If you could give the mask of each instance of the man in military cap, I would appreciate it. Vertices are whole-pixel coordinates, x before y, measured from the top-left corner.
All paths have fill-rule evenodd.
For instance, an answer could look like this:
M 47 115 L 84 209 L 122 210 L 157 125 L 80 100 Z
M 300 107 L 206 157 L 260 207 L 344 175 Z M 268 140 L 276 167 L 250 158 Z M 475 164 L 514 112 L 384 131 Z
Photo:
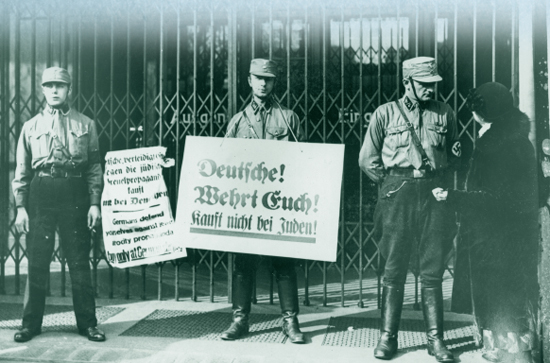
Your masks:
M 252 90 L 252 101 L 243 111 L 236 114 L 229 123 L 226 137 L 239 138 L 264 139 L 286 141 L 303 141 L 303 133 L 300 127 L 298 116 L 292 111 L 280 105 L 272 95 L 277 75 L 277 65 L 274 61 L 263 59 L 255 59 L 251 60 L 248 82 Z M 222 335 L 222 339 L 227 340 L 239 339 L 247 334 L 249 329 L 249 317 L 253 287 L 253 278 L 258 260 L 258 255 L 235 254 L 232 298 L 233 304 L 233 323 Z M 278 285 L 279 298 L 283 317 L 283 331 L 292 343 L 305 343 L 304 334 L 300 331 L 297 316 L 299 312 L 299 307 L 297 285 L 297 278 L 293 259 L 280 257 L 270 257 Z
M 67 70 L 59 67 L 51 67 L 44 71 L 42 77 L 42 89 L 47 105 L 40 113 L 23 125 L 17 148 L 15 177 L 12 184 L 17 210 L 15 225 L 18 233 L 27 233 L 28 276 L 25 294 L 22 328 L 14 337 L 15 342 L 26 342 L 41 333 L 51 258 L 54 250 L 56 228 L 59 232 L 61 248 L 68 264 L 72 283 L 73 304 L 79 333 L 92 341 L 105 341 L 105 334 L 97 328 L 94 294 L 91 281 L 89 259 L 90 247 L 90 231 L 101 221 L 100 200 L 102 185 L 102 175 L 96 127 L 95 122 L 71 108 L 68 101 L 68 96 L 71 90 L 71 78 Z
M 420 279 L 422 284 L 422 302 L 425 322 L 427 328 L 428 352 L 440 362 L 451 362 L 455 359 L 443 342 L 443 312 L 442 277 L 445 270 L 445 258 L 452 245 L 453 216 L 444 203 L 437 204 L 431 193 L 438 184 L 448 185 L 451 179 L 452 168 L 460 154 L 460 146 L 454 112 L 449 105 L 433 99 L 435 84 L 443 79 L 438 75 L 435 59 L 427 57 L 419 57 L 403 61 L 403 84 L 406 92 L 401 99 L 382 105 L 373 113 L 359 158 L 359 165 L 370 178 L 380 185 L 375 215 L 376 227 L 381 236 L 380 251 L 385 261 L 383 283 L 381 336 L 374 352 L 375 357 L 381 359 L 391 359 L 397 351 L 397 336 L 403 301 L 404 286 L 411 255 L 417 255 Z

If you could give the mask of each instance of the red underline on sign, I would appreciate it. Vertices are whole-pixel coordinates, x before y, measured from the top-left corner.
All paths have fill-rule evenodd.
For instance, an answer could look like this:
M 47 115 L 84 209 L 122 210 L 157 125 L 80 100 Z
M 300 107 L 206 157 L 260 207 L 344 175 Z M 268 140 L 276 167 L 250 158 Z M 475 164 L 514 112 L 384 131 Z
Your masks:
M 237 237 L 252 238 L 262 239 L 275 240 L 290 242 L 315 243 L 316 239 L 315 237 L 305 237 L 282 235 L 273 235 L 257 233 L 246 232 L 230 231 L 223 230 L 205 229 L 201 228 L 191 227 L 190 230 L 191 233 L 202 234 L 217 235 Z

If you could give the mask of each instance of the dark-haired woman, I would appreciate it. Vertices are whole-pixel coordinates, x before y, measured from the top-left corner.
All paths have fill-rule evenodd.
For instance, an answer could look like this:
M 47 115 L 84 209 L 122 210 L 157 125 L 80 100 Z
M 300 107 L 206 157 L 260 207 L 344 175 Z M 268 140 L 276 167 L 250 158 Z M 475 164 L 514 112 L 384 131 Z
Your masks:
M 436 199 L 447 203 L 459 212 L 461 223 L 461 236 L 458 245 L 453 292 L 452 310 L 461 313 L 473 313 L 483 333 L 484 350 L 483 358 L 490 361 L 532 362 L 531 351 L 533 344 L 533 317 L 536 313 L 538 288 L 537 279 L 537 216 L 536 165 L 533 147 L 528 138 L 529 124 L 527 116 L 513 105 L 513 99 L 507 88 L 499 83 L 491 82 L 480 86 L 469 94 L 467 104 L 480 128 L 470 163 L 465 190 L 444 190 L 436 187 L 433 192 Z

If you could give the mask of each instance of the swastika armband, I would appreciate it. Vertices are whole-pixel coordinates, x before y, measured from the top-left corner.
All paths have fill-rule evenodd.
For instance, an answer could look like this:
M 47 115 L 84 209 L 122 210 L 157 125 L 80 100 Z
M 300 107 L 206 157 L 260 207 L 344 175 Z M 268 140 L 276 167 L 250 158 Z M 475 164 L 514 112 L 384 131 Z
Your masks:
M 462 152 L 461 148 L 461 144 L 460 141 L 456 141 L 453 145 L 451 149 L 451 153 L 452 152 L 454 156 L 459 157 L 461 156 Z

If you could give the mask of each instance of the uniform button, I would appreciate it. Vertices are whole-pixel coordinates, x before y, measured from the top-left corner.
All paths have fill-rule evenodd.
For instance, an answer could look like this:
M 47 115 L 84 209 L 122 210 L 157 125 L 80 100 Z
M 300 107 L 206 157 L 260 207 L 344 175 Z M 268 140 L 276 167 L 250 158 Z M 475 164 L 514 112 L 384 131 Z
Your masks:
M 275 131 L 275 135 L 278 135 L 278 131 Z

